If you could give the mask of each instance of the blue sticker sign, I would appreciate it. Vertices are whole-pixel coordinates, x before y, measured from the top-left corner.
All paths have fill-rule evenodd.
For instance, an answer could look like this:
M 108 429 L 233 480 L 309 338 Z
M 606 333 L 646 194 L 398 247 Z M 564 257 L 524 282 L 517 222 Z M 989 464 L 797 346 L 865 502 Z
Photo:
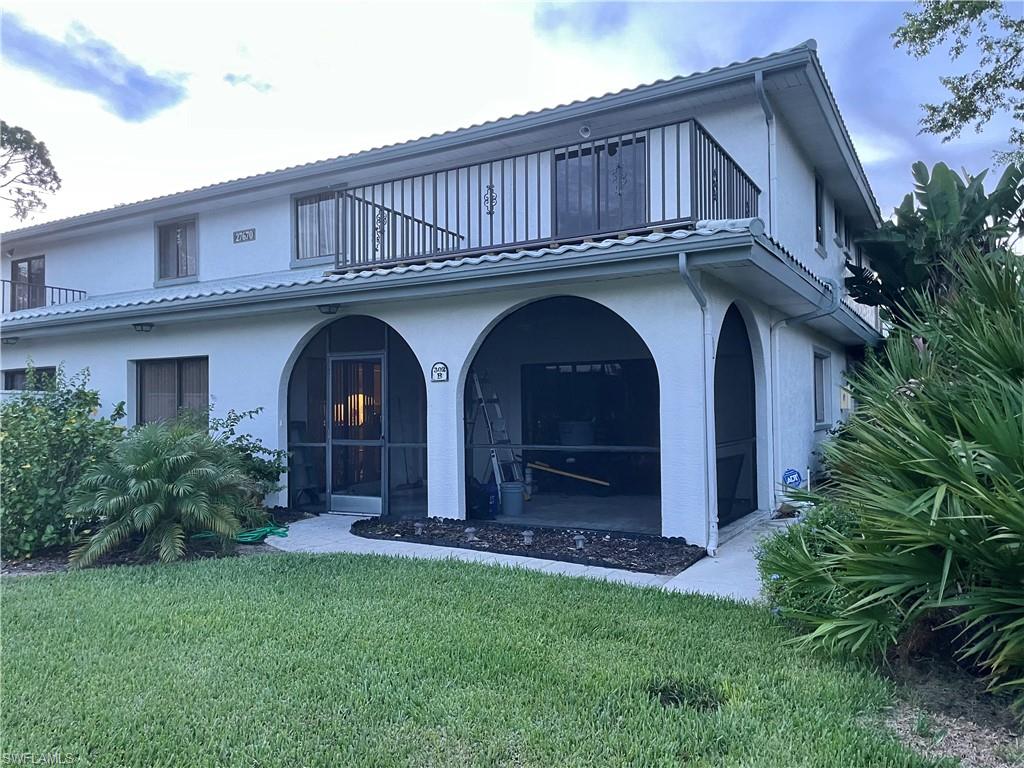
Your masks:
M 794 468 L 788 468 L 783 474 L 782 479 L 783 483 L 788 486 L 793 488 L 797 488 L 801 487 L 803 483 L 803 479 L 800 472 Z

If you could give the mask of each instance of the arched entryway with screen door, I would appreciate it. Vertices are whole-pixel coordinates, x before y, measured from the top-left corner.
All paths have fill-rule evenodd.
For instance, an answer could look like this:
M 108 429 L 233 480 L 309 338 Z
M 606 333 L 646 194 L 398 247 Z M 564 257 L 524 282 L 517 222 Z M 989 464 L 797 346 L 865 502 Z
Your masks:
M 319 514 L 325 512 L 413 517 L 426 515 L 426 396 L 423 370 L 409 346 L 394 329 L 374 317 L 349 315 L 325 326 L 309 341 L 297 359 L 288 382 L 289 503 L 292 508 Z
M 715 360 L 714 388 L 718 517 L 719 525 L 726 525 L 757 509 L 757 452 L 756 387 L 753 354 L 745 320 L 734 303 L 726 313 L 720 332 Z

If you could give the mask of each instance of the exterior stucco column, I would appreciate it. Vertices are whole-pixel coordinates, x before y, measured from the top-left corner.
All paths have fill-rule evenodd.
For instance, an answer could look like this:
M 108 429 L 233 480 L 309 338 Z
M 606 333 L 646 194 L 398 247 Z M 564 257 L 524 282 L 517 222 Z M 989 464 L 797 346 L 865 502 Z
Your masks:
M 708 522 L 707 482 L 702 320 L 700 307 L 680 278 L 674 277 L 647 281 L 602 283 L 581 294 L 604 304 L 630 324 L 648 346 L 658 370 L 660 435 L 662 536 L 684 536 L 688 543 L 707 546 Z
M 462 401 L 456 367 L 451 361 L 437 360 L 448 364 L 450 379 L 446 382 L 429 382 L 429 362 L 427 372 L 428 379 L 427 392 L 428 480 L 427 508 L 429 516 L 465 518 L 465 489 L 463 479 L 464 449 Z
M 427 514 L 434 517 L 465 518 L 464 451 L 464 419 L 462 397 L 463 376 L 467 358 L 485 320 L 453 300 L 444 302 L 434 302 L 412 308 L 390 304 L 374 314 L 389 323 L 401 334 L 416 356 L 422 368 L 426 387 L 427 433 Z M 431 381 L 431 368 L 439 363 L 448 367 L 448 381 Z

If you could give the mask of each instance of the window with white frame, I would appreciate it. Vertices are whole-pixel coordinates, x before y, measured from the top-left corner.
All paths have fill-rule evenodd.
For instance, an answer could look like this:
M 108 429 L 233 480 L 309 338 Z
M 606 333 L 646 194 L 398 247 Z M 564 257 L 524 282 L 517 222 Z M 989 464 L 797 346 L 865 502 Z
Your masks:
M 162 280 L 168 280 L 195 277 L 197 273 L 197 243 L 195 218 L 158 225 L 158 277 Z
M 338 218 L 338 199 L 333 191 L 301 197 L 296 200 L 296 259 L 300 260 L 333 257 L 337 254 Z
M 823 350 L 815 349 L 813 360 L 813 387 L 814 409 L 814 425 L 819 428 L 827 424 L 828 414 L 828 400 L 830 376 L 830 354 Z

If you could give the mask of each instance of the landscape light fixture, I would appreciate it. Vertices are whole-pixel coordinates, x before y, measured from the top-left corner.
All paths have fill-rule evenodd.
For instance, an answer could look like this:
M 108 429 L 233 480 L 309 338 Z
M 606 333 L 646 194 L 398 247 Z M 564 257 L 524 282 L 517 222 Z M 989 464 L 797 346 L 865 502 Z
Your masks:
M 137 332 L 144 333 L 148 333 L 152 331 L 154 324 L 147 322 L 142 322 L 138 323 L 133 323 L 132 325 L 133 329 Z
M 319 312 L 325 315 L 333 315 L 337 313 L 339 309 L 340 305 L 335 303 L 336 304 L 326 304 L 316 305 Z

